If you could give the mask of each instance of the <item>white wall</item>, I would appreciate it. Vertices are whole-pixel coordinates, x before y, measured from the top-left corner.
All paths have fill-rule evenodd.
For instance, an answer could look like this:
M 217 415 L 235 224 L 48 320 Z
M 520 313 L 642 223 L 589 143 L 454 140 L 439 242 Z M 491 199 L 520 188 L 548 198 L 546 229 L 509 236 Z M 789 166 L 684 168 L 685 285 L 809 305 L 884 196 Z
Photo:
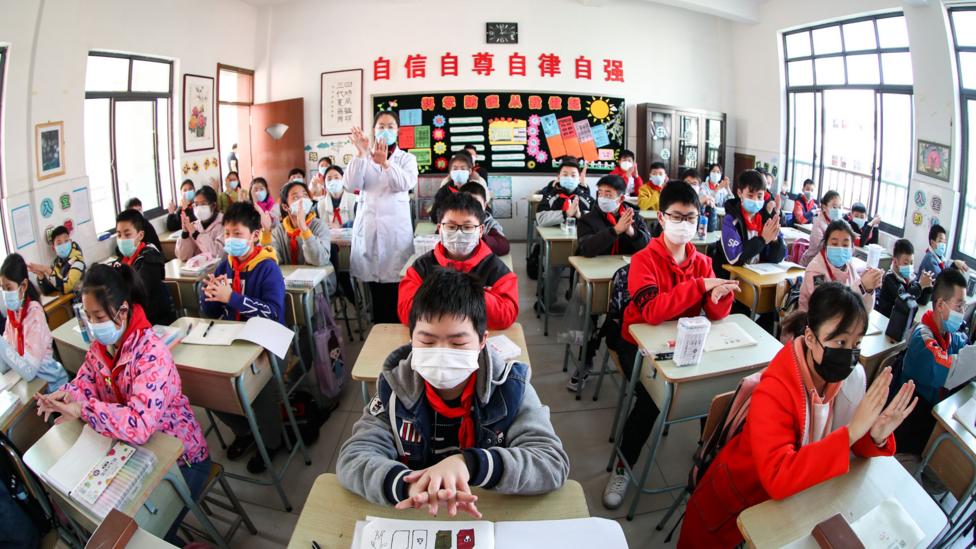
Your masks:
M 116 51 L 175 59 L 174 105 L 174 171 L 177 182 L 184 177 L 180 169 L 184 160 L 216 155 L 216 150 L 184 156 L 180 139 L 182 73 L 187 72 L 215 77 L 217 62 L 244 67 L 254 66 L 254 32 L 257 22 L 256 9 L 237 0 L 170 0 L 166 2 L 103 0 L 0 0 L 0 44 L 9 45 L 4 100 L 4 184 L 8 228 L 10 209 L 30 202 L 38 244 L 18 250 L 30 260 L 49 261 L 52 252 L 42 241 L 42 229 L 59 218 L 41 219 L 37 206 L 44 197 L 54 197 L 69 189 L 88 185 L 84 148 L 84 94 L 87 53 L 92 49 Z M 66 175 L 36 182 L 33 153 L 35 124 L 50 121 L 64 121 Z M 110 244 L 96 242 L 91 223 L 78 227 L 75 236 L 93 261 L 108 255 Z M 196 174 L 199 185 L 217 173 Z
M 603 1 L 601 6 L 587 6 L 577 0 L 532 0 L 530 11 L 525 1 L 503 0 L 492 1 L 458 0 L 448 3 L 359 0 L 356 13 L 334 19 L 332 14 L 347 13 L 348 0 L 306 0 L 259 9 L 257 40 L 256 102 L 304 97 L 306 143 L 320 141 L 320 72 L 364 67 L 367 125 L 371 124 L 368 98 L 374 94 L 429 91 L 480 90 L 577 92 L 623 97 L 630 106 L 647 101 L 726 112 L 731 104 L 731 89 L 724 84 L 732 78 L 730 21 L 638 0 Z M 519 45 L 486 45 L 485 25 L 489 21 L 518 21 Z M 535 57 L 549 51 L 561 56 L 564 74 L 555 78 L 540 78 Z M 472 74 L 470 55 L 482 51 L 494 52 L 497 72 L 489 78 Z M 406 79 L 403 67 L 407 55 L 416 53 L 428 56 L 426 79 Z M 624 60 L 625 83 L 603 82 L 602 60 L 607 57 Z M 513 178 L 515 198 L 542 187 L 549 177 L 523 176 Z M 516 51 L 527 56 L 528 77 L 508 77 L 507 56 Z M 392 60 L 393 80 L 372 82 L 373 60 L 379 55 Z M 448 51 L 460 57 L 460 77 L 440 77 L 440 56 Z M 593 60 L 593 81 L 576 81 L 572 61 L 581 54 Z M 524 238 L 525 201 L 504 228 L 511 238 Z M 633 145 L 635 129 L 632 114 L 628 118 L 628 144 Z

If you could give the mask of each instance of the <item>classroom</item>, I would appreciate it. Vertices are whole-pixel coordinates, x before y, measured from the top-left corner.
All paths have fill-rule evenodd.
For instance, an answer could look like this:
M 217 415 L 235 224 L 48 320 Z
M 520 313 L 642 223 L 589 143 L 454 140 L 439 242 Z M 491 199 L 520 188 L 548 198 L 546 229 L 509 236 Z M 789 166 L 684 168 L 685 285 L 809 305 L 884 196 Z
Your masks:
M 0 0 L 0 547 L 128 547 L 378 549 L 828 547 L 974 547 L 976 536 L 976 0 L 453 0 Z

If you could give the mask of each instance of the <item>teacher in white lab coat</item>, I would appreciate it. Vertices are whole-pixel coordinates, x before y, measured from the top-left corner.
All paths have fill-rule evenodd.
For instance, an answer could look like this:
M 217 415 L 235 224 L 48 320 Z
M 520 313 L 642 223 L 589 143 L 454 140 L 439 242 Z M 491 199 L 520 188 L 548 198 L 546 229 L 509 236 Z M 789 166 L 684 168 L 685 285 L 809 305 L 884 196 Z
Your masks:
M 344 178 L 345 189 L 350 192 L 359 192 L 359 208 L 353 226 L 350 266 L 352 276 L 367 283 L 371 294 L 373 323 L 399 323 L 396 308 L 398 300 L 399 273 L 414 252 L 413 231 L 408 193 L 417 186 L 418 176 L 417 161 L 413 155 L 397 147 L 398 129 L 398 117 L 393 111 L 380 111 L 374 118 L 374 139 L 370 147 L 370 141 L 358 126 L 351 129 L 351 139 L 357 150 L 357 155 L 349 162 Z

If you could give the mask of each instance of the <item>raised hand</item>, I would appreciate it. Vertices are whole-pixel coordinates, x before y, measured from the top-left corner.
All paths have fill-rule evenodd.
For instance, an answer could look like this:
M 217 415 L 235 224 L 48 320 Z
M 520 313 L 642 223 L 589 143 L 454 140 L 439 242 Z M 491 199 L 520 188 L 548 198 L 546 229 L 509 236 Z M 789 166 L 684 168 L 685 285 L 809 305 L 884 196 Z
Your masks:
M 883 445 L 887 439 L 902 422 L 910 415 L 917 403 L 919 397 L 913 397 L 915 388 L 914 381 L 910 380 L 901 386 L 902 387 L 885 409 L 877 418 L 870 428 L 870 434 L 876 445 Z
M 877 268 L 870 268 L 861 273 L 861 284 L 865 290 L 870 291 L 876 290 L 881 285 L 883 278 L 883 272 Z
M 892 377 L 891 368 L 887 367 L 879 373 L 867 391 L 856 409 L 848 426 L 849 442 L 851 446 L 871 430 L 882 411 L 888 394 L 888 390 Z
M 365 157 L 369 150 L 369 140 L 365 135 L 360 127 L 356 126 L 351 128 L 351 141 L 357 150 L 357 156 L 361 157 Z
M 374 140 L 374 142 L 371 153 L 373 161 L 377 164 L 383 167 L 386 167 L 387 161 L 387 156 L 389 148 L 388 144 L 384 141 L 380 140 Z
M 919 283 L 921 288 L 925 289 L 933 286 L 934 282 L 934 273 L 930 271 L 922 271 L 919 277 Z
M 767 243 L 771 243 L 778 239 L 780 232 L 780 224 L 779 215 L 775 215 L 765 222 L 761 235 L 762 237 Z

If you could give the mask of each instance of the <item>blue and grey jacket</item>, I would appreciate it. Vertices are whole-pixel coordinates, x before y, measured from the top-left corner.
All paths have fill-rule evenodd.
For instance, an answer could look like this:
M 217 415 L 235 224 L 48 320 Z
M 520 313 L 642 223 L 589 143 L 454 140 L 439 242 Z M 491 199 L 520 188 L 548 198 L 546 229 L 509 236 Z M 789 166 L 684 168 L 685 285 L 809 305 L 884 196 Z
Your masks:
M 725 202 L 725 215 L 722 225 L 721 241 L 711 247 L 711 255 L 713 259 L 713 267 L 719 277 L 728 278 L 730 274 L 721 266 L 728 264 L 739 266 L 759 262 L 780 263 L 786 256 L 786 245 L 781 232 L 776 241 L 767 244 L 760 234 L 752 238 L 748 238 L 745 222 L 742 212 L 741 202 L 739 198 L 733 198 Z M 772 216 L 763 208 L 760 212 L 763 225 Z
M 476 397 L 473 412 L 477 446 L 462 450 L 470 475 L 469 484 L 503 493 L 527 495 L 549 492 L 561 487 L 569 473 L 569 460 L 551 424 L 548 407 L 542 404 L 529 381 L 529 366 L 519 362 L 505 362 L 487 346 L 481 355 L 476 381 Z M 396 504 L 407 497 L 408 488 L 404 478 L 410 471 L 426 468 L 459 450 L 435 453 L 433 435 L 435 413 L 426 400 L 424 380 L 411 368 L 411 347 L 406 345 L 393 352 L 387 359 L 377 383 L 377 393 L 354 426 L 351 437 L 342 445 L 337 464 L 337 474 L 343 486 L 377 504 Z

